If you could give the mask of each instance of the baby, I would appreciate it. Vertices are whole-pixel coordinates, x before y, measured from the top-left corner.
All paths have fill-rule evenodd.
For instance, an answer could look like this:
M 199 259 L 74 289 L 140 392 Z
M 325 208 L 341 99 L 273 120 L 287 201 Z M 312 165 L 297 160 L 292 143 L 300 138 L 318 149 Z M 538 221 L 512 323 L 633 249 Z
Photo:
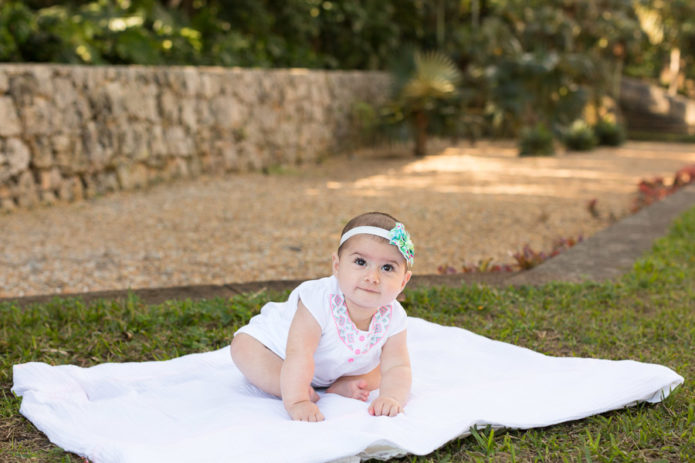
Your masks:
M 264 391 L 281 398 L 288 413 L 294 421 L 323 421 L 324 417 L 316 403 L 320 398 L 314 388 L 327 388 L 326 392 L 366 401 L 371 390 L 379 389 L 379 396 L 368 406 L 368 412 L 375 416 L 395 416 L 403 410 L 411 389 L 411 366 L 406 341 L 407 314 L 395 299 L 409 281 L 414 257 L 413 244 L 404 226 L 390 215 L 372 211 L 351 219 L 344 227 L 337 252 L 332 255 L 333 276 L 301 283 L 284 303 L 269 302 L 248 324 L 237 331 L 231 344 L 231 354 L 234 362 L 250 382 Z

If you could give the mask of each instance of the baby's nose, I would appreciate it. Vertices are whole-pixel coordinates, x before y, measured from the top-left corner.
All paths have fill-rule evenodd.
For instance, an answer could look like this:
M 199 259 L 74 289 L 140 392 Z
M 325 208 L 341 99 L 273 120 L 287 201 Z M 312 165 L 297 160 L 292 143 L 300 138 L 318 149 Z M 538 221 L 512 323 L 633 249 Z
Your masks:
M 370 267 L 367 272 L 367 276 L 366 276 L 368 280 L 373 282 L 376 283 L 379 281 L 379 277 L 378 268 L 374 267 Z

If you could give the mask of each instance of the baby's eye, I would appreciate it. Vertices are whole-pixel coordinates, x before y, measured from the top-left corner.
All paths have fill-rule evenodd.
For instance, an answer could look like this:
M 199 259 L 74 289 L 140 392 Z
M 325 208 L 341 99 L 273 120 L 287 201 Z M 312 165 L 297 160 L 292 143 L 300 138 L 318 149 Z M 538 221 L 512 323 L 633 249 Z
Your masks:
M 382 269 L 387 272 L 390 272 L 394 270 L 394 267 L 390 264 L 386 264 L 382 266 Z
M 354 260 L 354 263 L 360 266 L 362 266 L 366 265 L 366 261 L 362 258 L 359 257 Z

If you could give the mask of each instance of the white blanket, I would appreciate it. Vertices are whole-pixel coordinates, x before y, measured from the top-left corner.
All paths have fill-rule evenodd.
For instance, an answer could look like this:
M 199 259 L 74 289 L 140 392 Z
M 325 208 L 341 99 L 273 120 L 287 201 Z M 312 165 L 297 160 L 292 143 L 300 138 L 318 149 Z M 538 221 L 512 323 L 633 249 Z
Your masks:
M 354 461 L 369 457 L 386 458 L 407 453 L 426 455 L 457 436 L 468 435 L 472 426 L 530 428 L 550 425 L 632 405 L 641 401 L 658 402 L 684 381 L 682 377 L 664 366 L 628 361 L 549 357 L 520 347 L 488 339 L 459 328 L 442 326 L 410 317 L 408 337 L 414 375 L 411 398 L 403 414 L 393 418 L 369 416 L 366 403 L 332 394 L 321 394 L 319 405 L 327 420 L 320 423 L 290 422 L 280 400 L 267 395 L 249 384 L 231 361 L 228 348 L 157 362 L 105 364 L 87 368 L 30 363 L 14 365 L 14 393 L 23 397 L 20 411 L 56 445 L 96 462 L 322 462 L 339 459 Z

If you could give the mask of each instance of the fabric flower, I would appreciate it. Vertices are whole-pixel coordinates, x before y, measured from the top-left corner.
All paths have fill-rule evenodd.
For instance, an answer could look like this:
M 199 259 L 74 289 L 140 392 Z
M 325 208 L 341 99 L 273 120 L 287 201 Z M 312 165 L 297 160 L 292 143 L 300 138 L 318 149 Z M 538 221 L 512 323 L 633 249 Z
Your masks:
M 397 222 L 395 227 L 389 231 L 389 242 L 397 247 L 406 260 L 409 265 L 412 266 L 414 261 L 414 257 L 415 253 L 413 244 L 409 234 L 402 223 Z

